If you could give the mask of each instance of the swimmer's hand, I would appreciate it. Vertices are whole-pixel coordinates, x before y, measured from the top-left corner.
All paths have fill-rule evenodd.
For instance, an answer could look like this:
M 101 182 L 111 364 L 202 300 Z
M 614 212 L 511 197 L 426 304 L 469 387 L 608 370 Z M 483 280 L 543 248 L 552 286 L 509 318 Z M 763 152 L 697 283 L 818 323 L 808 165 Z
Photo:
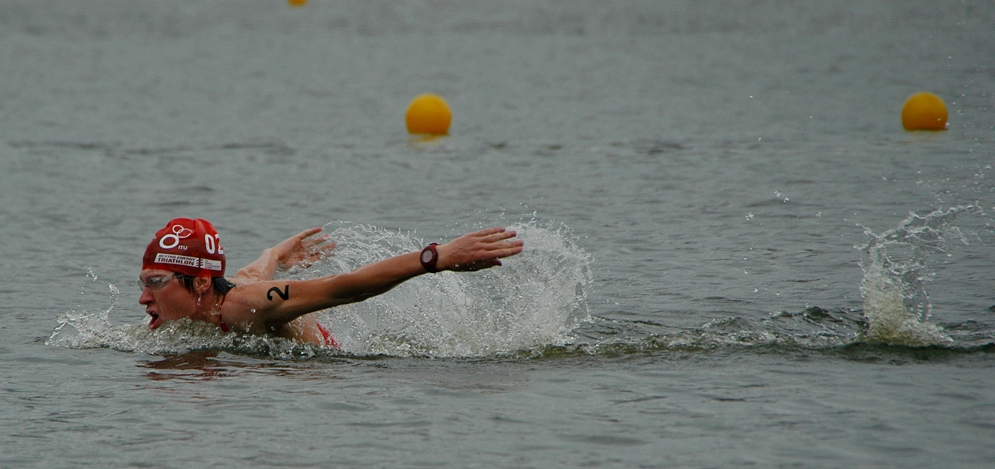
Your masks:
M 482 230 L 467 234 L 447 243 L 436 247 L 439 254 L 437 265 L 438 270 L 463 271 L 476 271 L 502 265 L 500 259 L 522 253 L 524 242 L 520 240 L 509 240 L 518 234 L 513 231 L 507 231 L 502 227 L 495 227 Z
M 328 254 L 337 245 L 333 242 L 329 242 L 327 235 L 311 238 L 314 235 L 322 231 L 322 227 L 315 227 L 301 232 L 285 240 L 273 247 L 264 250 L 258 259 L 238 271 L 231 281 L 238 285 L 255 282 L 272 280 L 277 270 L 286 270 L 298 264 L 305 268 Z
M 300 263 L 305 269 L 315 262 L 328 255 L 336 247 L 336 243 L 330 242 L 327 234 L 314 238 L 312 236 L 322 231 L 322 227 L 315 227 L 303 231 L 283 241 L 270 249 L 272 255 L 276 258 L 277 266 L 280 270 L 286 270 Z

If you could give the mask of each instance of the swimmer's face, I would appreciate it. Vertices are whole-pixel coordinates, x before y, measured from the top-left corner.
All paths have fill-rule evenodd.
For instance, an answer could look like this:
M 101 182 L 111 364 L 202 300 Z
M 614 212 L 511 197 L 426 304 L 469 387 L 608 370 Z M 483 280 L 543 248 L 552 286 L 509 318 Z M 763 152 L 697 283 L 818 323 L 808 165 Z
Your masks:
M 142 290 L 139 303 L 146 307 L 146 312 L 151 318 L 149 325 L 150 329 L 155 329 L 167 321 L 188 317 L 193 313 L 196 302 L 194 295 L 184 287 L 180 280 L 174 276 L 172 272 L 161 270 L 150 269 L 141 271 L 139 278 Z

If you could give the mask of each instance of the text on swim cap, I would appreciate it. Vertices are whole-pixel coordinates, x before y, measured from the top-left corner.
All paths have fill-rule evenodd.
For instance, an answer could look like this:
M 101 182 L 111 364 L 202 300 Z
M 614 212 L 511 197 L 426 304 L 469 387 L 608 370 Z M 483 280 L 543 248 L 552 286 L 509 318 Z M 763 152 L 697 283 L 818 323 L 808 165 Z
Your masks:
M 216 271 L 221 271 L 222 267 L 221 262 L 213 260 L 172 254 L 158 253 L 155 258 L 154 263 L 175 265 L 206 269 Z

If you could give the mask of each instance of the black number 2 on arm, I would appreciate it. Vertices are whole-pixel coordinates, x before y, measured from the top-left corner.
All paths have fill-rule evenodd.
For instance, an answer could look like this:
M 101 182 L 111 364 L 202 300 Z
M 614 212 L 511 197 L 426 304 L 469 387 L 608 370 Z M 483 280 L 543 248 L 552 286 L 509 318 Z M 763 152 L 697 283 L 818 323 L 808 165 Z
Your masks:
M 273 300 L 272 294 L 275 293 L 283 300 L 289 299 L 289 285 L 286 285 L 282 292 L 278 287 L 274 287 L 270 288 L 267 292 L 267 299 L 271 301 Z

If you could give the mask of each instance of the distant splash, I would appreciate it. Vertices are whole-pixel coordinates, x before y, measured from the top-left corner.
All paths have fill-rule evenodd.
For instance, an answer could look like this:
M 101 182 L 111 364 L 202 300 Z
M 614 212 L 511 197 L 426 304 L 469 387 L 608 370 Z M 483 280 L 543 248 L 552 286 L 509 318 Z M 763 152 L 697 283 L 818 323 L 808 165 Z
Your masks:
M 878 235 L 865 227 L 868 243 L 858 247 L 861 252 L 863 310 L 811 307 L 799 312 L 778 311 L 761 318 L 732 317 L 714 320 L 696 328 L 673 330 L 661 324 L 643 321 L 626 321 L 598 318 L 576 330 L 578 340 L 566 349 L 583 353 L 604 355 L 666 351 L 704 351 L 722 349 L 773 347 L 783 349 L 831 351 L 866 345 L 898 346 L 895 350 L 928 348 L 955 351 L 990 350 L 995 344 L 995 331 L 973 321 L 942 326 L 930 322 L 931 305 L 924 285 L 933 274 L 928 267 L 929 257 L 948 251 L 950 242 L 968 244 L 967 236 L 951 222 L 959 215 L 966 213 L 985 215 L 978 205 L 965 205 L 920 215 L 913 212 L 895 227 Z
M 913 212 L 896 227 L 879 234 L 865 228 L 865 233 L 870 238 L 868 244 L 861 248 L 861 265 L 864 274 L 860 288 L 864 303 L 864 315 L 868 324 L 866 335 L 867 341 L 909 346 L 933 346 L 950 345 L 955 342 L 942 328 L 929 322 L 931 305 L 924 285 L 932 274 L 926 263 L 932 254 L 946 252 L 948 241 L 955 240 L 967 245 L 967 241 L 958 227 L 951 224 L 952 220 L 961 213 L 980 213 L 981 209 L 973 204 L 935 211 L 922 216 Z
M 590 319 L 585 297 L 591 281 L 590 256 L 578 247 L 566 228 L 549 228 L 533 222 L 510 226 L 527 245 L 524 253 L 504 261 L 504 266 L 475 273 L 443 273 L 418 277 L 380 296 L 318 313 L 320 322 L 332 329 L 345 354 L 360 356 L 482 357 L 524 353 L 541 354 L 546 347 L 566 344 L 577 325 Z M 46 344 L 76 348 L 103 348 L 151 354 L 168 354 L 217 349 L 238 353 L 287 358 L 339 353 L 274 337 L 226 333 L 209 324 L 175 320 L 153 331 L 144 324 L 115 325 L 110 318 L 121 292 L 111 284 L 110 307 L 96 313 L 82 310 L 63 313 Z M 371 262 L 418 249 L 426 243 L 413 235 L 370 226 L 343 225 L 329 232 L 338 245 L 333 255 L 306 269 L 294 268 L 285 275 L 303 279 L 349 271 Z

